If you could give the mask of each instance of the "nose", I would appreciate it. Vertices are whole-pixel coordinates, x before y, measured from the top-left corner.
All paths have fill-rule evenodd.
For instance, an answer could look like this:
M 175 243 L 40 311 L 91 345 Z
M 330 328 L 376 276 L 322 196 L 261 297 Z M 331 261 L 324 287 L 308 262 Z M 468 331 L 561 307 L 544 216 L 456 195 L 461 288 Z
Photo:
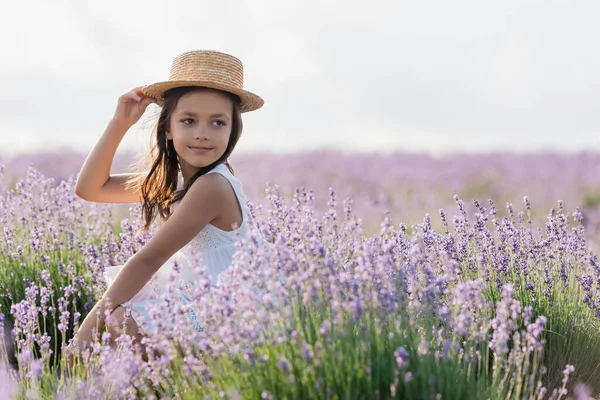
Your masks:
M 204 124 L 197 124 L 197 128 L 195 129 L 194 136 L 195 139 L 202 139 L 202 138 L 206 139 L 207 137 L 206 132 L 207 134 L 207 129 L 202 125 Z

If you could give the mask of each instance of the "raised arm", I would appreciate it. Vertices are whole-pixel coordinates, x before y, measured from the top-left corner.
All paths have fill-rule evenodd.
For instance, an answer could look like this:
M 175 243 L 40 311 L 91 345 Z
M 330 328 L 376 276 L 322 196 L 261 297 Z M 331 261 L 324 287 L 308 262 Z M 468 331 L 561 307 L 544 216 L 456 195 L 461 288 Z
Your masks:
M 87 157 L 80 171 L 75 190 L 78 196 L 88 201 L 110 203 L 134 203 L 142 201 L 139 191 L 128 189 L 125 184 L 129 179 L 134 177 L 137 173 L 110 174 L 111 168 L 116 151 L 125 134 L 139 119 L 149 104 L 155 101 L 151 98 L 143 96 L 140 86 L 120 97 L 116 111 L 103 134 Z

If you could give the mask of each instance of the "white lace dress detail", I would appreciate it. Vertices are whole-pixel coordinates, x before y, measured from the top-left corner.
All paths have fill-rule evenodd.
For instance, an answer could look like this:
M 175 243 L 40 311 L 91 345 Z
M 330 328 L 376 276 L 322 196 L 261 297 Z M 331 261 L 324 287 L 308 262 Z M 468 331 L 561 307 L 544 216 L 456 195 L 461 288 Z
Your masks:
M 121 304 L 131 309 L 133 317 L 139 325 L 142 319 L 151 321 L 147 311 L 148 302 L 152 301 L 152 297 L 164 294 L 169 283 L 169 277 L 176 262 L 180 271 L 180 275 L 187 285 L 193 286 L 198 277 L 194 269 L 198 259 L 205 266 L 207 275 L 211 281 L 211 285 L 216 285 L 217 279 L 220 274 L 230 267 L 233 256 L 237 251 L 236 238 L 237 234 L 246 237 L 248 231 L 247 222 L 249 211 L 241 182 L 230 172 L 226 165 L 220 164 L 207 173 L 219 173 L 229 181 L 235 193 L 242 211 L 242 223 L 236 230 L 226 231 L 218 228 L 211 224 L 207 224 L 194 238 L 178 251 L 172 255 L 154 275 L 150 281 L 129 301 Z M 123 265 L 106 267 L 105 274 L 107 286 L 111 285 Z M 203 330 L 192 307 L 190 311 L 190 321 L 196 329 Z M 191 302 L 191 295 L 183 291 L 178 291 L 181 300 L 185 303 Z M 153 326 L 146 325 L 145 330 L 151 334 L 154 330 Z

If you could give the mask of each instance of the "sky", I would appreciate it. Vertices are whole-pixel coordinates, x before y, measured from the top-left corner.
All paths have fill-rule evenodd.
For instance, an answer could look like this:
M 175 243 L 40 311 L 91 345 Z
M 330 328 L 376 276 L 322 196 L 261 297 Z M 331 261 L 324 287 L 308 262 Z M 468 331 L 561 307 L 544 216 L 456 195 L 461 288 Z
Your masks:
M 89 152 L 113 115 L 118 97 L 134 87 L 168 79 L 172 58 L 189 49 L 213 49 L 237 56 L 244 64 L 245 88 L 266 100 L 262 109 L 244 114 L 244 131 L 236 152 L 289 153 L 325 148 L 361 152 L 420 152 L 432 154 L 483 152 L 600 151 L 600 55 L 598 51 L 600 3 L 596 0 L 534 1 L 525 0 L 481 1 L 371 0 L 367 2 L 316 0 L 221 0 L 208 2 L 193 0 L 13 1 L 2 0 L 3 22 L 0 26 L 0 155 L 71 149 Z M 123 139 L 120 150 L 147 150 L 158 109 L 153 105 Z

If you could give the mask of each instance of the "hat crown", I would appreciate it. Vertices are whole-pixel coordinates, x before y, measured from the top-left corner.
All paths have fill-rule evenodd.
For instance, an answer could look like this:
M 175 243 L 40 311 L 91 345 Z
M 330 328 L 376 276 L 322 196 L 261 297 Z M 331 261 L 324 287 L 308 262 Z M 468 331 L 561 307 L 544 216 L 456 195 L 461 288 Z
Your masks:
M 164 94 L 169 90 L 180 87 L 203 87 L 215 89 L 234 94 L 240 99 L 240 112 L 253 111 L 263 106 L 264 100 L 258 95 L 244 89 L 244 76 L 242 62 L 237 58 L 228 54 L 212 50 L 192 50 L 176 56 L 171 65 L 169 80 L 155 83 L 148 85 L 143 88 L 144 95 L 157 99 L 164 98 Z
M 239 89 L 243 89 L 243 63 L 238 59 L 228 54 L 210 50 L 196 50 L 183 53 L 176 57 L 172 62 L 169 81 L 186 81 L 215 82 Z

